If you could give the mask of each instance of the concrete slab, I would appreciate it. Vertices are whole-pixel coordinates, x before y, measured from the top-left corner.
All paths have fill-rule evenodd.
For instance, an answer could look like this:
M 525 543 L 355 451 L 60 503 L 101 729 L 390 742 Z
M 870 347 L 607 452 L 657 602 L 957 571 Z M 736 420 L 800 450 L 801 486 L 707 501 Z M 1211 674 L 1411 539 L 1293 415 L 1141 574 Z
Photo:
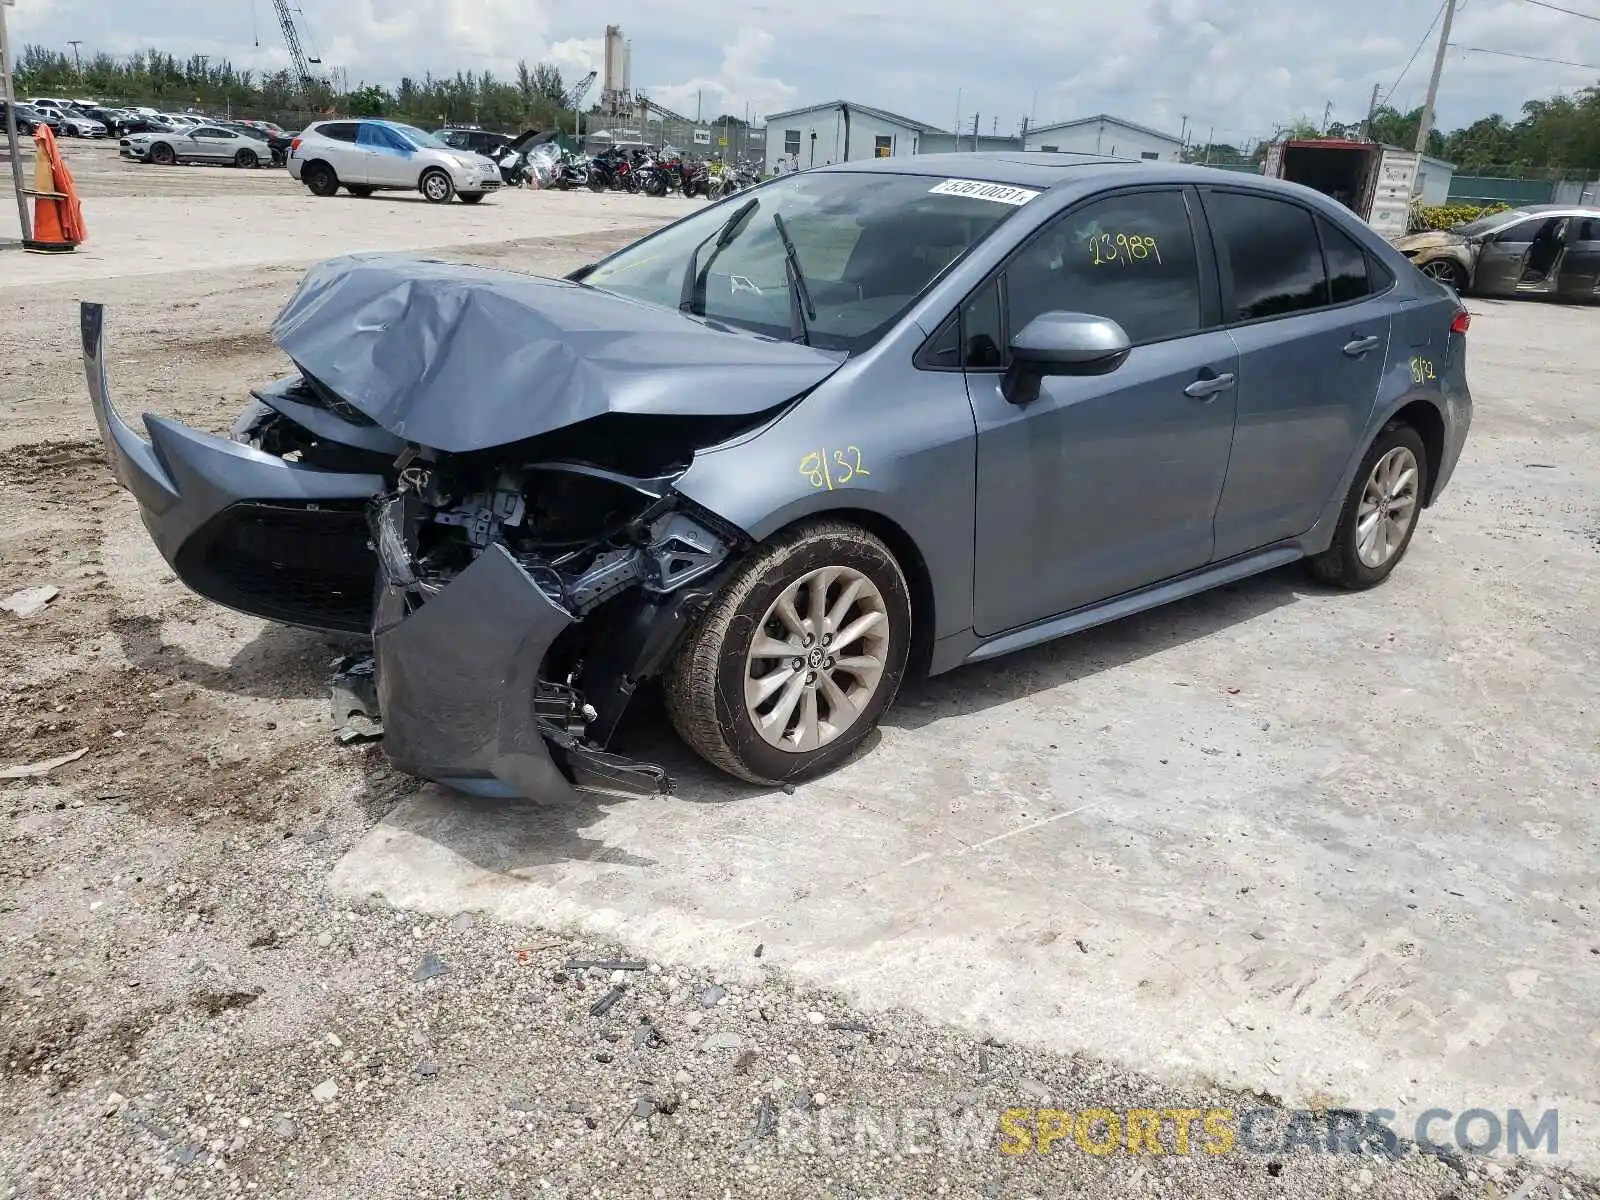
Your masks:
M 1398 1109 L 1561 1109 L 1563 1155 L 1600 1165 L 1594 1081 L 1600 1078 L 1600 917 L 1594 819 L 1600 773 L 1600 593 L 1593 585 L 1600 547 L 1600 360 L 1592 310 L 1476 303 L 1471 343 L 1478 421 L 1453 487 L 1424 519 L 1408 560 L 1385 587 L 1364 595 L 1330 594 L 1291 569 L 1034 651 L 906 689 L 875 744 L 848 767 L 791 795 L 745 788 L 698 766 L 646 706 L 620 748 L 666 762 L 682 781 L 675 799 L 622 801 L 572 795 L 495 805 L 427 788 L 400 807 L 336 867 L 337 892 L 439 914 L 466 910 L 613 938 L 635 951 L 739 974 L 754 971 L 752 953 L 868 1007 L 903 1006 L 1010 1040 L 1104 1056 L 1175 1078 L 1197 1076 L 1259 1089 L 1290 1101 Z
M 529 238 L 578 235 L 665 223 L 703 202 L 629 195 L 509 190 L 475 205 L 434 205 L 410 193 L 384 193 L 362 200 L 344 194 L 323 200 L 312 196 L 280 170 L 250 172 L 218 167 L 159 167 L 101 160 L 105 149 L 95 146 L 72 161 L 90 167 L 78 176 L 89 240 L 71 254 L 39 255 L 8 251 L 0 262 L 0 290 L 100 279 L 277 264 L 308 264 L 334 255 L 370 250 L 423 250 L 441 247 L 472 247 Z M 0 237 L 14 236 L 18 224 L 14 204 L 0 205 Z

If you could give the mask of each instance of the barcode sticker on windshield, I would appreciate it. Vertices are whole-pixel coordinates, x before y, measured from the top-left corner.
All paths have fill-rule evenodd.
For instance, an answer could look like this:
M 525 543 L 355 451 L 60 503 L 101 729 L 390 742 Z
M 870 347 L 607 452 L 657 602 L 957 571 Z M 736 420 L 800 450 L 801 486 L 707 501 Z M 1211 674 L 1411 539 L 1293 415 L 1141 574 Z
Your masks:
M 1014 206 L 1021 206 L 1039 195 L 1039 191 L 1015 186 L 983 181 L 956 179 L 948 179 L 930 188 L 930 194 L 966 196 Z

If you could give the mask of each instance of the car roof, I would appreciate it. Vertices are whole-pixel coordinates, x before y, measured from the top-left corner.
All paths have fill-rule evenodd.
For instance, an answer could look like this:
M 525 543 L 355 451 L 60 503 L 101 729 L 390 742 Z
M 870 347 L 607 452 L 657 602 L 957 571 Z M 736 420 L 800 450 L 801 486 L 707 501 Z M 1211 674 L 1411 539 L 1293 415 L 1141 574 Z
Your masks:
M 814 169 L 822 171 L 873 172 L 967 179 L 1025 187 L 1047 189 L 1063 184 L 1105 183 L 1179 183 L 1223 185 L 1269 191 L 1305 191 L 1309 190 L 1255 173 L 1168 162 L 1126 159 L 1090 153 L 1010 151 L 964 153 L 946 153 L 894 158 L 857 160 Z

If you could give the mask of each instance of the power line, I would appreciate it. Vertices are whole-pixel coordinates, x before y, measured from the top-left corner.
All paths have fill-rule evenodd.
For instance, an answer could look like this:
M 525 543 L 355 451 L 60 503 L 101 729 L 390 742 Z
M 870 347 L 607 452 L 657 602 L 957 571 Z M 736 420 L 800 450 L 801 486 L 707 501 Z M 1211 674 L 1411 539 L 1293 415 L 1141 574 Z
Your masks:
M 1500 50 L 1466 46 L 1451 42 L 1451 48 L 1470 53 L 1480 53 L 1514 58 L 1529 61 L 1600 71 L 1600 65 L 1588 64 L 1535 56 Z
M 1540 7 L 1594 21 L 1600 21 L 1600 15 L 1587 13 L 1567 8 L 1551 3 L 1546 0 L 1527 0 L 1527 2 Z
M 1441 0 L 1440 5 L 1428 27 L 1414 50 L 1407 63 L 1391 87 L 1384 95 L 1385 104 L 1391 99 L 1430 37 L 1440 18 L 1443 13 L 1448 0 Z

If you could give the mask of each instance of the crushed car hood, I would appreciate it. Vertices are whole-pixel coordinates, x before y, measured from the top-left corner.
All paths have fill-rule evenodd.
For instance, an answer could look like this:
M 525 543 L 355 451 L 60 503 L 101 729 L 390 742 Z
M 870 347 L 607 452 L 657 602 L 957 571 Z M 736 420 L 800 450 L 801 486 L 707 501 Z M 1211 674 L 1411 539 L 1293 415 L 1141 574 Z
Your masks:
M 763 412 L 815 386 L 839 366 L 844 356 L 732 329 L 565 281 L 389 254 L 369 254 L 332 259 L 312 268 L 272 326 L 275 341 L 303 372 L 396 437 L 444 452 L 468 452 L 516 442 L 608 412 L 681 416 L 740 416 Z
M 1403 252 L 1406 251 L 1440 247 L 1453 247 L 1465 245 L 1467 240 L 1464 236 L 1446 231 L 1427 231 L 1402 237 L 1395 240 L 1395 246 Z

